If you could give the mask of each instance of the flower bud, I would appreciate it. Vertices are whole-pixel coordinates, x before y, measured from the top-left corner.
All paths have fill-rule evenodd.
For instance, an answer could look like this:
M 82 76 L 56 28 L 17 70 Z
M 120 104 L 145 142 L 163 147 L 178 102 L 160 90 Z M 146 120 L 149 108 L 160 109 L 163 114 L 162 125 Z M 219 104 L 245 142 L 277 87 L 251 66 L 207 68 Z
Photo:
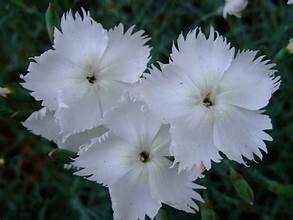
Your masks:
M 230 168 L 230 178 L 233 185 L 239 196 L 246 202 L 251 205 L 253 205 L 254 201 L 254 194 L 252 189 L 245 179 L 244 179 L 242 175 L 241 175 L 235 170 L 231 167 Z
M 4 166 L 5 164 L 5 159 L 4 158 L 0 158 L 0 167 Z
M 45 16 L 47 30 L 49 37 L 50 41 L 53 42 L 54 30 L 59 24 L 59 17 L 57 13 L 51 3 L 50 3 L 47 9 Z
M 247 7 L 248 1 L 249 0 L 225 0 L 225 5 L 223 11 L 223 17 L 226 18 L 228 14 L 229 15 L 233 15 L 239 18 L 241 17 L 241 12 Z
M 286 48 L 290 54 L 293 54 L 293 38 L 291 39 L 290 39 L 288 44 Z
M 208 200 L 206 203 L 202 204 L 200 209 L 201 217 L 202 220 L 217 220 L 217 216 L 214 210 L 213 209 L 212 205 Z
M 11 93 L 12 95 L 12 90 L 8 88 L 4 88 L 0 87 L 0 94 L 1 96 L 7 98 Z

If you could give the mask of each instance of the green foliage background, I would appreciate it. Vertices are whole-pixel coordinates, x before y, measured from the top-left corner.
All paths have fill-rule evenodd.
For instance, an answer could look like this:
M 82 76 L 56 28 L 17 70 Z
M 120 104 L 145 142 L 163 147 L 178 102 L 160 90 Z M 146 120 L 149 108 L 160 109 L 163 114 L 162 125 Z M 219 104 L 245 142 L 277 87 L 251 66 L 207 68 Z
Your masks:
M 91 11 L 94 18 L 108 28 L 121 22 L 128 27 L 134 24 L 140 29 L 145 29 L 151 37 L 153 61 L 167 61 L 172 42 L 182 30 L 184 33 L 199 25 L 206 32 L 211 25 L 228 39 L 236 48 L 258 50 L 269 58 L 278 63 L 278 69 L 283 81 L 281 88 L 273 98 L 267 111 L 272 116 L 274 130 L 270 132 L 274 139 L 268 146 L 269 155 L 264 155 L 263 162 L 249 162 L 249 168 L 231 163 L 214 164 L 214 169 L 206 174 L 206 178 L 198 181 L 208 187 L 203 193 L 207 202 L 202 208 L 201 214 L 190 215 L 165 206 L 156 219 L 161 220 L 221 219 L 226 220 L 239 219 L 248 220 L 261 219 L 266 220 L 293 219 L 292 209 L 293 205 L 292 173 L 293 115 L 293 55 L 280 56 L 280 50 L 286 46 L 290 37 L 293 37 L 293 6 L 286 5 L 287 1 L 275 0 L 251 0 L 241 19 L 229 16 L 227 20 L 223 20 L 220 8 L 225 0 L 140 0 L 133 1 L 127 0 L 118 1 L 110 0 L 57 0 L 51 1 L 59 15 L 70 9 L 74 11 L 79 10 L 81 6 Z M 63 169 L 63 164 L 47 156 L 50 151 L 55 148 L 54 144 L 32 134 L 22 127 L 21 123 L 31 112 L 40 108 L 40 103 L 35 102 L 24 89 L 19 86 L 19 75 L 25 73 L 30 57 L 39 55 L 51 46 L 46 29 L 45 14 L 49 1 L 41 0 L 0 0 L 0 86 L 13 87 L 14 93 L 6 99 L 0 96 L 0 157 L 6 161 L 0 167 L 0 220 L 17 219 L 97 219 L 101 220 L 112 219 L 112 213 L 110 199 L 106 189 L 96 184 L 72 175 L 70 171 Z M 244 177 L 254 192 L 254 206 L 250 205 L 242 195 L 237 193 L 239 185 L 234 188 L 236 180 L 244 181 L 239 175 L 231 179 L 229 172 L 232 166 Z

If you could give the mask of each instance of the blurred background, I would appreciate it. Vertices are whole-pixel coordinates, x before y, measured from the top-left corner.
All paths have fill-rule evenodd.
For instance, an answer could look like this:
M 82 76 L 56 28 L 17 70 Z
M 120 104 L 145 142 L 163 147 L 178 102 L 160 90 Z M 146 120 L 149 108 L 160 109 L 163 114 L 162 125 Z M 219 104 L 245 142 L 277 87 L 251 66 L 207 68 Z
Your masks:
M 293 38 L 293 6 L 289 6 L 285 0 L 251 0 L 241 19 L 231 16 L 225 20 L 222 16 L 223 0 L 119 0 L 57 0 L 51 1 L 53 10 L 60 16 L 69 9 L 76 11 L 83 7 L 91 12 L 92 16 L 107 29 L 121 22 L 128 27 L 136 23 L 137 29 L 144 29 L 152 37 L 151 41 L 153 61 L 167 62 L 173 40 L 175 40 L 180 32 L 184 33 L 199 25 L 207 33 L 211 25 L 229 40 L 235 48 L 258 50 L 276 63 L 282 82 L 281 88 L 272 99 L 267 111 L 272 118 L 274 130 L 269 132 L 275 140 L 268 144 L 268 154 L 264 156 L 263 161 L 249 162 L 247 167 L 228 162 L 213 165 L 214 169 L 206 174 L 206 178 L 198 181 L 208 187 L 202 193 L 207 202 L 200 207 L 201 212 L 194 215 L 185 213 L 166 206 L 162 207 L 156 220 L 212 220 L 216 219 L 231 220 L 237 219 L 250 220 L 258 219 L 265 220 L 293 219 L 293 189 L 292 185 L 293 173 L 293 153 L 292 149 L 293 139 L 293 57 L 285 49 L 290 38 Z M 20 85 L 20 74 L 25 74 L 29 62 L 29 58 L 40 54 L 51 47 L 46 27 L 45 14 L 50 1 L 42 0 L 0 0 L 0 87 L 8 87 L 13 92 L 5 98 L 0 96 L 0 220 L 21 219 L 90 219 L 105 220 L 112 219 L 111 203 L 107 189 L 94 183 L 72 175 L 72 171 L 64 169 L 62 158 L 49 157 L 48 153 L 55 149 L 55 145 L 27 131 L 21 124 L 30 113 L 40 108 L 40 103 L 36 102 Z

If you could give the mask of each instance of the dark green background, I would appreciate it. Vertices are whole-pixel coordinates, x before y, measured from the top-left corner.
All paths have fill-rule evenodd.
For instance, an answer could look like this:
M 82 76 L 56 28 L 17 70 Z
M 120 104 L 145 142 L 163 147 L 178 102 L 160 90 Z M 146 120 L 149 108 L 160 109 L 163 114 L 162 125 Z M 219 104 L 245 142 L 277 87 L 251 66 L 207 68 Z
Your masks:
M 18 84 L 20 80 L 19 75 L 25 73 L 29 62 L 29 58 L 40 54 L 51 46 L 46 29 L 45 14 L 49 1 L 41 0 L 26 1 L 16 0 L 0 0 L 0 86 L 8 86 L 16 91 L 7 99 L 0 97 L 0 157 L 6 161 L 0 168 L 0 220 L 15 219 L 112 219 L 111 203 L 107 190 L 96 184 L 72 175 L 70 171 L 63 170 L 63 164 L 46 156 L 55 146 L 51 143 L 26 131 L 20 124 L 32 111 L 39 109 L 40 103 L 35 102 Z M 136 23 L 138 29 L 145 29 L 151 37 L 153 61 L 159 60 L 167 62 L 172 43 L 181 31 L 185 33 L 196 26 L 201 26 L 205 32 L 212 25 L 237 48 L 258 50 L 276 62 L 276 54 L 287 45 L 289 38 L 293 36 L 293 6 L 285 5 L 287 1 L 251 0 L 241 19 L 229 16 L 225 21 L 217 11 L 223 4 L 224 0 L 194 0 L 170 1 L 156 0 L 126 1 L 56 0 L 52 2 L 59 15 L 71 8 L 75 11 L 83 7 L 91 11 L 92 16 L 107 29 L 121 22 L 128 27 Z M 275 140 L 268 144 L 268 155 L 264 155 L 263 161 L 258 163 L 249 162 L 249 167 L 231 164 L 247 180 L 255 194 L 254 206 L 251 206 L 241 199 L 235 190 L 229 177 L 229 164 L 214 164 L 214 169 L 206 175 L 207 179 L 198 181 L 207 186 L 204 196 L 208 202 L 202 209 L 215 211 L 219 219 L 227 220 L 234 219 L 252 220 L 257 219 L 271 220 L 276 219 L 293 219 L 293 191 L 292 187 L 293 159 L 292 148 L 293 132 L 293 55 L 277 58 L 278 69 L 283 81 L 280 89 L 273 97 L 267 111 L 272 117 L 274 128 L 270 133 Z M 163 220 L 202 219 L 200 214 L 190 215 L 165 206 L 157 219 Z

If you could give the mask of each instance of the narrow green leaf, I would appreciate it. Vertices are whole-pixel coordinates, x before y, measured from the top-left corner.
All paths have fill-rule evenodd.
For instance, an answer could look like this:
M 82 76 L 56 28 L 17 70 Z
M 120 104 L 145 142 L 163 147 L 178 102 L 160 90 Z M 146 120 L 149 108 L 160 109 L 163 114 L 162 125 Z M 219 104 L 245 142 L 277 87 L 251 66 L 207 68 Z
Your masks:
M 280 62 L 284 59 L 290 55 L 289 50 L 287 48 L 283 48 L 281 49 L 276 53 L 275 57 L 275 61 L 278 63 Z
M 16 111 L 12 113 L 9 117 L 21 122 L 28 118 L 30 116 L 31 112 L 30 110 L 24 110 L 22 111 Z
M 49 157 L 58 162 L 64 163 L 68 163 L 72 161 L 72 158 L 76 157 L 76 153 L 75 153 L 71 151 L 66 150 L 57 148 L 58 149 L 55 149 L 49 152 L 48 155 Z
M 230 166 L 230 179 L 235 189 L 240 197 L 241 198 L 246 202 L 251 205 L 253 205 L 254 201 L 254 194 L 252 189 L 245 179 L 244 180 L 243 176 L 238 173 L 234 168 Z
M 155 218 L 155 220 L 168 220 L 168 216 L 166 211 L 162 209 L 161 208 L 158 214 Z
M 210 202 L 206 201 L 206 203 L 202 204 L 200 208 L 201 218 L 203 220 L 217 220 L 217 216 L 214 210 L 213 209 L 212 204 Z
M 54 28 L 59 26 L 59 17 L 56 11 L 51 3 L 50 2 L 46 12 L 45 17 L 47 30 L 49 37 L 49 38 L 52 43 L 53 39 L 54 33 Z
M 262 220 L 274 220 L 274 218 L 270 216 L 264 215 L 266 216 L 263 216 Z
M 287 197 L 293 197 L 293 185 L 289 185 L 289 184 L 287 185 L 276 182 L 278 181 L 267 180 L 267 182 L 268 190 L 269 190 L 274 193 L 280 195 Z
M 14 110 L 9 108 L 9 107 L 0 108 L 0 119 L 14 119 L 20 122 L 24 121 L 27 117 L 28 118 L 32 111 L 28 110 L 18 111 L 14 111 Z

